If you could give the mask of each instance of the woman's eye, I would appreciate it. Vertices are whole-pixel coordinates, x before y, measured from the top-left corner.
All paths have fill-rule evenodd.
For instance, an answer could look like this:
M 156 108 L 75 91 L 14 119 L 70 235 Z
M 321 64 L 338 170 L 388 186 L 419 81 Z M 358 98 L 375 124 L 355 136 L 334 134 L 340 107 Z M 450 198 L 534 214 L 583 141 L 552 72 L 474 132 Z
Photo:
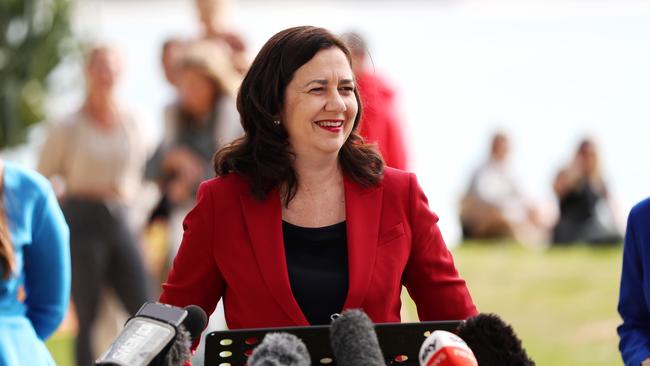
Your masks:
M 318 88 L 313 88 L 308 91 L 311 93 L 318 93 L 323 91 L 325 89 L 322 87 L 316 87 Z
M 350 86 L 346 86 L 348 87 L 342 87 L 338 89 L 343 92 L 350 93 L 354 92 L 354 87 Z

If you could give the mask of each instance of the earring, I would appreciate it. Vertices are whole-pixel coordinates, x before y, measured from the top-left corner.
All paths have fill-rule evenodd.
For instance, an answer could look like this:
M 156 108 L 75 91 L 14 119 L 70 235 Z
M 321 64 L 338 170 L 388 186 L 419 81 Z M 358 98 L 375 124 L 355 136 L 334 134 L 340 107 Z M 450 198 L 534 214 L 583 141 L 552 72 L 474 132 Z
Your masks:
M 280 120 L 274 120 L 273 123 L 277 126 L 279 126 L 281 124 Z

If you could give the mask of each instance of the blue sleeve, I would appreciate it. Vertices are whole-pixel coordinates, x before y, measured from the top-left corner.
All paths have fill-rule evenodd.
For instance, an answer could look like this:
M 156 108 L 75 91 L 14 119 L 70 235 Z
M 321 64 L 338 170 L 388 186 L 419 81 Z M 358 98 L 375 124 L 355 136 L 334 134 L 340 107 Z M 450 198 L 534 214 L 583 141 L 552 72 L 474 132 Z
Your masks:
M 44 340 L 55 331 L 63 319 L 66 312 L 70 294 L 70 286 L 71 276 L 69 242 L 69 229 L 50 185 L 40 197 L 34 208 L 32 222 L 32 244 L 25 247 L 25 277 L 27 314 L 39 338 Z
M 637 240 L 637 211 L 633 209 L 628 219 L 624 249 L 620 293 L 618 310 L 624 322 L 618 328 L 620 340 L 619 347 L 625 365 L 639 366 L 646 358 L 650 357 L 650 315 L 644 289 L 650 284 L 644 282 L 644 270 L 650 270 L 650 268 L 644 268 L 645 259 L 643 257 L 644 250 L 641 246 L 650 244 Z

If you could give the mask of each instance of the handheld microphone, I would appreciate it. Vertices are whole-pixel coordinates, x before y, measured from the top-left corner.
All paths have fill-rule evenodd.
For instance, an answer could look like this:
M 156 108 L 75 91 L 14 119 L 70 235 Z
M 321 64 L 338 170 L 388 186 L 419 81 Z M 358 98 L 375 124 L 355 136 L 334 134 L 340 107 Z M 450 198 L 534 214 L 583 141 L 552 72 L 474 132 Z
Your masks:
M 122 331 L 104 354 L 94 362 L 96 366 L 140 366 L 153 365 L 174 366 L 181 365 L 190 358 L 190 347 L 193 338 L 197 337 L 207 324 L 207 316 L 201 308 L 191 305 L 184 309 L 160 303 L 147 302 L 143 305 L 134 317 L 130 318 Z
M 253 351 L 247 362 L 248 366 L 311 366 L 311 360 L 306 346 L 299 338 L 294 335 L 287 333 L 267 333 L 262 342 Z
M 441 330 L 437 330 L 430 334 L 422 344 L 418 357 L 420 366 L 478 366 L 478 363 L 469 346 L 459 337 L 449 332 Z
M 517 336 L 511 326 L 507 324 L 496 314 L 480 314 L 473 317 L 469 318 L 458 327 L 458 334 L 467 344 L 472 350 L 478 361 L 481 366 L 513 365 L 522 366 L 534 366 L 536 362 L 530 359 L 522 345 L 521 341 Z
M 335 360 L 339 366 L 356 366 L 360 365 L 371 366 L 384 366 L 386 365 L 377 337 L 373 324 L 366 314 L 360 310 L 355 309 L 343 312 L 340 316 L 333 320 L 330 329 L 330 339 Z

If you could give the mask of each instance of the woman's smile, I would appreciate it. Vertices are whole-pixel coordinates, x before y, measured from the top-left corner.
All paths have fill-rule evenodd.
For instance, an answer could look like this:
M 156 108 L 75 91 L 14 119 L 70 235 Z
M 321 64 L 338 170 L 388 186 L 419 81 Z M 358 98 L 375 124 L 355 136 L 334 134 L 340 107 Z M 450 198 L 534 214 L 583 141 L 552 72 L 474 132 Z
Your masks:
M 329 119 L 325 120 L 319 120 L 314 122 L 317 126 L 321 128 L 330 132 L 336 133 L 341 132 L 344 121 L 343 119 Z

